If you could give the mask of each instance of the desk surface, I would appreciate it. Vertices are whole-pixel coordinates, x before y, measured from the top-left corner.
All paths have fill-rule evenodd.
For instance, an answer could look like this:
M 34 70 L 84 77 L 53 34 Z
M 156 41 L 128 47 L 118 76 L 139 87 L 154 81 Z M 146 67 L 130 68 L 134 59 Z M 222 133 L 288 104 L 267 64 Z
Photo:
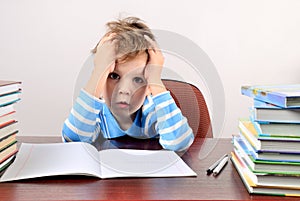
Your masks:
M 25 180 L 16 182 L 0 183 L 0 200 L 73 200 L 101 200 L 105 199 L 122 200 L 138 200 L 142 199 L 149 200 L 190 199 L 211 200 L 215 199 L 230 200 L 264 200 L 268 199 L 277 200 L 298 200 L 297 198 L 289 197 L 259 196 L 261 195 L 249 195 L 231 162 L 224 169 L 219 176 L 215 177 L 206 175 L 206 169 L 216 160 L 226 153 L 230 153 L 232 146 L 230 139 L 204 139 L 198 138 L 194 143 L 190 149 L 182 156 L 183 160 L 199 175 L 195 177 L 165 178 L 125 178 L 107 179 L 101 180 L 96 178 L 83 176 L 64 176 Z M 55 137 L 20 137 L 18 141 L 25 142 L 59 142 L 61 138 Z

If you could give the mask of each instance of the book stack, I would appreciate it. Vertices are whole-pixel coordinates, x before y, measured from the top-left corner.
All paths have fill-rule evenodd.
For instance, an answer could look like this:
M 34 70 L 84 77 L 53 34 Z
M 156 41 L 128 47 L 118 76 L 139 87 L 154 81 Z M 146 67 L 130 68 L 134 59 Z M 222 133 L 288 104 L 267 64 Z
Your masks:
M 233 143 L 234 147 L 231 159 L 249 193 L 254 194 L 261 194 L 287 196 L 300 196 L 300 83 L 299 85 L 261 86 L 243 86 L 241 90 L 242 94 L 253 99 L 253 105 L 250 109 L 250 113 L 249 118 L 239 119 L 239 135 L 233 136 Z
M 12 163 L 18 150 L 17 146 L 17 142 L 16 135 L 18 132 L 18 128 L 17 126 L 18 122 L 16 118 L 16 111 L 14 107 L 16 102 L 20 101 L 20 95 L 21 91 L 20 87 L 21 83 L 20 82 L 0 80 L 0 174 Z

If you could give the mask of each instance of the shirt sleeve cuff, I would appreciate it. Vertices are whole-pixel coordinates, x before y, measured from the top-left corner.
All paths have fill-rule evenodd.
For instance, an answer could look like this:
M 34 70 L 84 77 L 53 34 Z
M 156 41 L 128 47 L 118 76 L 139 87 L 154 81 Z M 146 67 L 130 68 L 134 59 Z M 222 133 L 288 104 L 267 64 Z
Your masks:
M 168 100 L 173 99 L 169 91 L 165 91 L 165 92 L 160 93 L 152 97 L 153 102 L 156 103 L 160 103 Z
M 100 99 L 90 94 L 83 89 L 82 88 L 79 95 L 79 99 L 80 98 L 89 105 L 94 107 L 95 108 L 100 108 L 102 104 L 106 103 L 105 102 L 104 99 Z

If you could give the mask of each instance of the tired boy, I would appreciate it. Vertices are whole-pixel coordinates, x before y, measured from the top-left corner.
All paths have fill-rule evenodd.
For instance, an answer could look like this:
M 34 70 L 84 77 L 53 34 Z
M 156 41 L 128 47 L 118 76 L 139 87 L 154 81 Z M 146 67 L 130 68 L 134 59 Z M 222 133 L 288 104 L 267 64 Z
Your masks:
M 192 130 L 189 126 L 186 118 L 182 115 L 181 111 L 176 105 L 168 90 L 166 90 L 161 79 L 161 73 L 164 62 L 164 58 L 156 43 L 153 35 L 149 28 L 139 19 L 134 17 L 129 17 L 124 19 L 107 23 L 108 31 L 93 50 L 94 56 L 94 68 L 89 80 L 85 86 L 81 91 L 74 105 L 68 118 L 65 120 L 62 132 L 63 139 L 68 142 L 71 141 L 83 141 L 91 143 L 100 135 L 107 139 L 117 138 L 126 135 L 141 139 L 158 137 L 160 145 L 165 149 L 177 151 L 182 151 L 187 150 L 194 140 L 194 136 Z

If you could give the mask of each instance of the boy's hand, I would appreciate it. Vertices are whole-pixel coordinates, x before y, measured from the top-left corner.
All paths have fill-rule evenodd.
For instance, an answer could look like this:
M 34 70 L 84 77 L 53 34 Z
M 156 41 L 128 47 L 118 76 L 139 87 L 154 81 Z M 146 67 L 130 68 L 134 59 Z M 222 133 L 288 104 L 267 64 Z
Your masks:
M 116 54 L 115 49 L 115 45 L 116 41 L 112 38 L 116 35 L 114 34 L 110 34 L 110 35 L 103 37 L 97 46 L 97 50 L 95 54 L 94 61 L 94 69 L 95 73 L 99 75 L 103 73 L 108 75 L 111 72 L 113 72 L 115 66 Z
M 116 53 L 115 47 L 116 45 L 116 41 L 112 38 L 116 35 L 115 34 L 111 34 L 103 37 L 97 46 L 97 49 L 94 58 L 94 68 L 91 76 L 89 80 L 84 88 L 87 92 L 94 96 L 98 98 L 102 98 L 104 96 L 105 92 L 104 88 L 105 88 L 106 81 L 109 74 L 109 73 L 113 72 L 115 67 Z
M 155 41 L 154 41 L 147 36 L 145 34 L 145 39 L 150 43 L 152 48 L 148 49 L 149 59 L 149 60 L 145 68 L 145 78 L 147 81 L 150 91 L 153 95 L 166 91 L 165 87 L 162 82 L 161 79 L 161 74 L 164 63 L 164 59 L 163 55 L 161 51 L 158 47 Z

